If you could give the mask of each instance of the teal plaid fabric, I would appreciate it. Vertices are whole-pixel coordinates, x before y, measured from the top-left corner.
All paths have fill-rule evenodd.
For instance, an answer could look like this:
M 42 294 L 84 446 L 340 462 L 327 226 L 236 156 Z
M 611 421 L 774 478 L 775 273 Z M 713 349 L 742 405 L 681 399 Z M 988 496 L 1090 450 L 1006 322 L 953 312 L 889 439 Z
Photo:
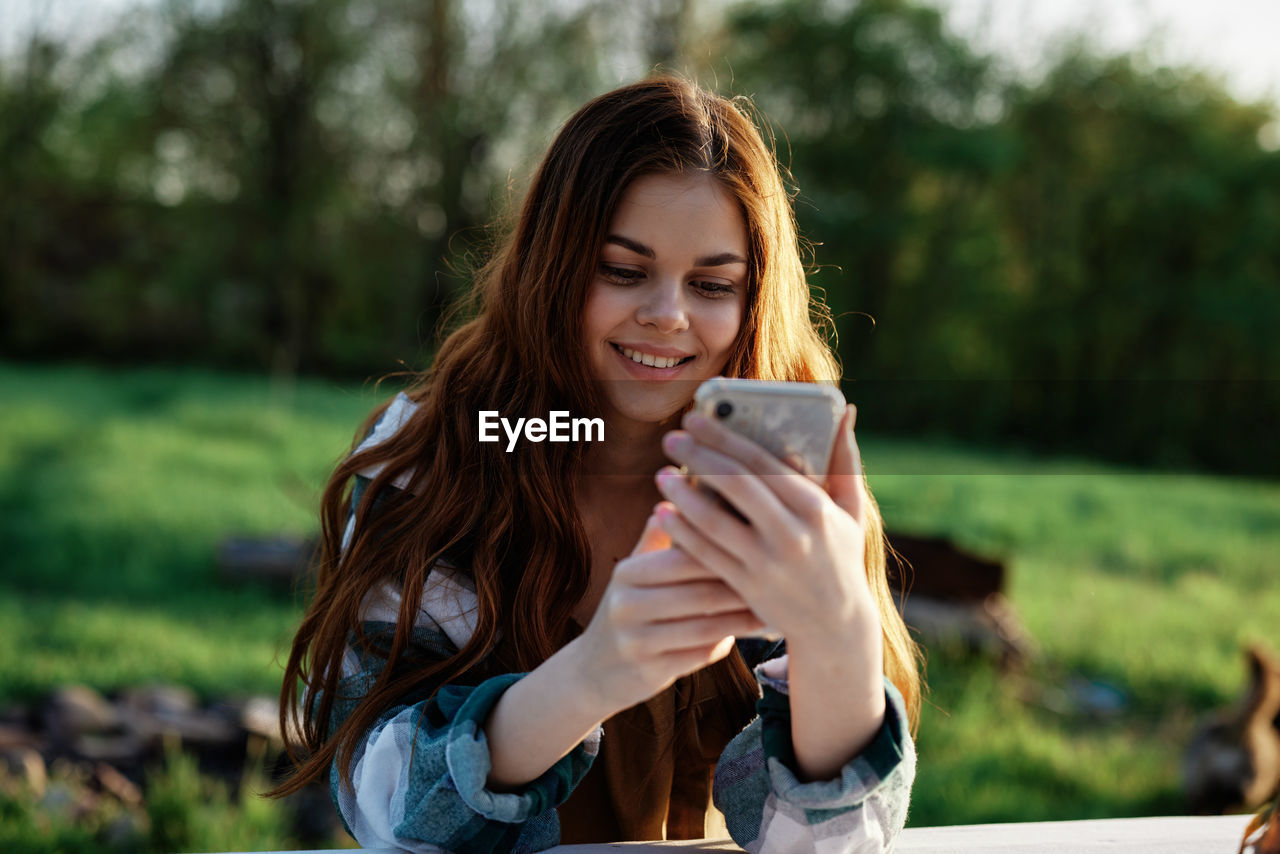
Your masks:
M 763 685 L 763 695 L 757 704 L 758 717 L 726 747 L 717 765 L 713 794 L 715 804 L 725 816 L 727 828 L 734 840 L 748 852 L 796 851 L 855 852 L 859 854 L 889 851 L 905 823 L 916 765 L 915 748 L 909 734 L 905 705 L 898 690 L 886 679 L 886 719 L 869 746 L 842 768 L 838 777 L 828 781 L 800 782 L 795 771 L 795 760 L 790 733 L 790 709 L 785 682 L 767 677 L 758 666 L 756 672 Z
M 473 685 L 444 685 L 431 697 L 391 708 L 367 734 L 354 756 L 351 787 L 342 783 L 335 765 L 331 771 L 332 794 L 349 832 L 364 845 L 396 847 L 412 851 L 499 852 L 540 851 L 559 843 L 559 824 L 554 807 L 564 802 L 591 765 L 599 745 L 598 732 L 517 793 L 495 793 L 484 787 L 491 766 L 482 724 L 503 692 L 525 674 L 507 674 Z M 375 678 L 376 668 L 346 676 L 338 686 L 334 726 L 344 719 Z M 438 651 L 448 647 L 450 641 L 441 633 L 415 631 L 414 640 Z

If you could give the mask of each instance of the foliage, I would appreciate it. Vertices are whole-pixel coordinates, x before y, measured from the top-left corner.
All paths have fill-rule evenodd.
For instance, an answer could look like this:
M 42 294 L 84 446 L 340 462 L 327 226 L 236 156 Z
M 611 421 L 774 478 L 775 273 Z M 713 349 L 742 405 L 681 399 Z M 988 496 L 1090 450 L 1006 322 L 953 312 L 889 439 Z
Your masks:
M 289 844 L 287 815 L 280 802 L 262 798 L 256 793 L 268 788 L 261 773 L 250 775 L 233 798 L 226 784 L 201 776 L 193 757 L 173 749 L 167 755 L 165 767 L 148 780 L 146 801 L 150 827 L 150 850 L 164 852 L 230 850 L 284 850 Z
M 289 376 L 301 368 L 339 372 L 423 362 L 422 348 L 457 288 L 446 265 L 473 240 L 523 165 L 521 145 L 600 87 L 596 54 L 571 49 L 600 26 L 605 3 L 569 13 L 550 3 L 431 4 L 423 7 L 377 0 L 241 0 L 212 6 L 171 0 L 154 11 L 140 12 L 81 57 L 63 46 L 33 38 L 20 73 L 0 77 L 0 151 L 9 153 L 0 169 L 0 223 L 18 251 L 0 260 L 0 302 L 14 309 L 0 319 L 8 355 L 145 359 L 258 368 Z M 147 57 L 143 70 L 116 68 L 126 56 Z
M 1272 237 L 1280 227 L 1280 154 L 1259 147 L 1259 132 L 1274 116 L 1275 108 L 1241 104 L 1193 70 L 1140 68 L 1134 56 L 1103 57 L 1076 43 L 1052 60 L 1042 81 L 1003 80 L 993 63 L 944 30 L 937 10 L 904 0 L 868 0 L 853 4 L 774 3 L 743 6 L 731 17 L 726 45 L 737 77 L 776 124 L 801 195 L 797 213 L 803 231 L 818 243 L 816 279 L 836 312 L 849 394 L 879 429 L 1035 444 L 1122 460 L 1275 474 L 1280 465 L 1266 431 L 1280 413 L 1280 366 L 1273 331 L 1280 318 L 1280 254 Z
M 291 835 L 289 809 L 281 802 L 259 798 L 255 793 L 267 787 L 260 769 L 250 770 L 234 795 L 225 783 L 201 774 L 193 757 L 175 749 L 167 752 L 165 764 L 150 774 L 143 789 L 143 805 L 127 805 L 110 796 L 95 792 L 76 765 L 56 763 L 48 781 L 35 788 L 0 775 L 0 847 L 8 854 L 116 854 L 147 852 L 162 854 L 223 850 L 282 850 L 298 843 Z
M 1079 42 L 1048 58 L 1040 77 L 1014 77 L 945 28 L 939 11 L 916 0 L 790 0 L 699 7 L 690 0 L 403 3 L 399 0 L 234 0 L 213 4 L 170 0 L 138 10 L 85 49 L 37 36 L 0 66 L 0 351 L 10 358 L 80 357 L 353 376 L 428 363 L 436 329 L 507 213 L 556 125 L 588 97 L 661 64 L 755 99 L 799 190 L 798 217 L 815 248 L 815 282 L 834 308 L 851 398 L 884 430 L 1030 443 L 1124 460 L 1260 473 L 1280 471 L 1267 431 L 1280 411 L 1280 351 L 1271 344 L 1280 315 L 1280 153 L 1259 146 L 1276 107 L 1241 103 L 1192 69 L 1152 68 L 1136 55 L 1104 56 Z

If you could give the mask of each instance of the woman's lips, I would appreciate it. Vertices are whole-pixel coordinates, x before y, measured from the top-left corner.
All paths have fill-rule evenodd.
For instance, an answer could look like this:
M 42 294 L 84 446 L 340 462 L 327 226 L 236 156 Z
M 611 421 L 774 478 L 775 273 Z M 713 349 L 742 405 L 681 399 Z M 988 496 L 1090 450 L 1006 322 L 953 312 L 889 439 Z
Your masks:
M 640 379 L 663 379 L 673 377 L 681 372 L 695 360 L 691 357 L 671 367 L 663 368 L 643 364 L 623 354 L 617 344 L 610 344 L 611 348 L 630 374 Z

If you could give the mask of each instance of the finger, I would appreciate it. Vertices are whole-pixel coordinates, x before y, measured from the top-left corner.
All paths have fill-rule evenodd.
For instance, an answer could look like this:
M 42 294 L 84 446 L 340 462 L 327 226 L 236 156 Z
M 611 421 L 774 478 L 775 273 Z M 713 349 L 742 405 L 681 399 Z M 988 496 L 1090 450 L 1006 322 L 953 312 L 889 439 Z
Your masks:
M 659 525 L 656 517 L 651 514 L 636 544 L 631 553 L 631 557 L 646 553 L 669 548 L 670 544 L 670 539 Z
M 744 611 L 749 608 L 741 597 L 720 580 L 705 580 L 652 587 L 635 587 L 617 593 L 612 606 L 614 616 L 632 623 L 658 623 Z
M 710 662 L 717 661 L 729 654 L 732 650 L 736 641 L 736 637 L 730 636 L 724 638 L 712 648 Z
M 794 453 L 790 453 L 781 458 L 781 461 L 787 466 L 803 474 L 811 474 L 805 460 L 801 455 Z
M 665 669 L 679 676 L 683 676 L 723 659 L 733 650 L 736 639 L 732 636 L 726 636 L 713 645 L 696 647 L 689 649 L 666 652 L 661 657 Z
M 719 423 L 696 413 L 689 413 L 683 422 L 688 432 L 697 442 L 684 450 L 684 456 L 694 456 L 702 447 L 737 462 L 748 471 L 759 476 L 779 502 L 795 515 L 807 518 L 821 510 L 826 497 L 821 487 L 808 477 L 795 477 L 796 469 L 775 457 L 771 452 L 754 441 L 729 430 Z M 708 464 L 698 460 L 678 460 L 702 476 L 707 473 L 712 479 L 710 484 L 716 488 L 725 480 L 717 476 L 723 468 L 703 468 Z M 751 493 L 744 493 L 743 498 L 749 501 L 752 497 Z M 730 480 L 725 487 L 737 490 Z M 744 515 L 754 519 L 743 509 Z
M 664 446 L 670 446 L 669 455 L 687 464 L 680 474 L 685 474 L 686 470 L 695 472 L 699 484 L 713 491 L 722 498 L 750 524 L 767 537 L 777 536 L 794 523 L 793 515 L 763 480 L 745 467 L 742 463 L 692 439 L 691 435 L 682 431 L 673 431 L 664 438 Z
M 771 452 L 756 442 L 727 428 L 722 423 L 692 411 L 683 417 L 682 426 L 697 442 L 740 462 L 752 473 L 763 476 L 788 474 L 793 470 Z
M 715 496 L 691 485 L 687 476 L 669 466 L 657 472 L 656 480 L 660 491 L 698 532 L 734 556 L 740 558 L 745 550 L 752 548 L 760 535 L 755 528 L 735 517 L 717 502 Z M 781 523 L 778 516 L 784 510 L 776 506 L 773 518 L 748 519 L 762 529 L 777 528 Z
M 860 525 L 864 524 L 864 477 L 859 451 L 853 429 L 856 418 L 856 408 L 851 404 L 846 407 L 838 436 L 833 448 L 829 466 L 826 488 L 832 500 L 852 516 Z
M 682 550 L 673 548 L 664 548 L 626 558 L 618 562 L 614 570 L 614 578 L 620 582 L 635 587 L 649 587 L 704 580 L 721 580 L 714 572 L 694 559 Z
M 739 559 L 706 537 L 684 519 L 674 504 L 662 501 L 655 509 L 659 524 L 671 539 L 673 545 L 713 572 L 735 590 L 740 589 L 745 581 L 746 568 Z
M 759 632 L 765 625 L 751 611 L 744 611 L 690 618 L 648 625 L 638 630 L 637 635 L 644 647 L 658 653 L 663 653 L 718 644 L 727 636 L 741 636 Z

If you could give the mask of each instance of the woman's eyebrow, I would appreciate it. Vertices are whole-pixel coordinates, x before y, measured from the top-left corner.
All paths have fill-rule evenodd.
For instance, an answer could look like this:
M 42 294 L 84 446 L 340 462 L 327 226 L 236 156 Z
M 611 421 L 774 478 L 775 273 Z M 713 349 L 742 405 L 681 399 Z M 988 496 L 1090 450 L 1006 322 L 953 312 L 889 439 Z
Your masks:
M 696 260 L 695 267 L 713 267 L 731 264 L 747 264 L 747 260 L 738 254 L 731 252 L 726 252 L 715 255 L 704 257 Z
M 724 252 L 696 259 L 694 266 L 699 267 L 712 267 L 730 264 L 746 264 L 748 260 L 733 252 Z M 605 243 L 618 245 L 651 259 L 656 259 L 656 254 L 653 249 L 639 242 L 621 235 L 611 234 L 605 238 Z

